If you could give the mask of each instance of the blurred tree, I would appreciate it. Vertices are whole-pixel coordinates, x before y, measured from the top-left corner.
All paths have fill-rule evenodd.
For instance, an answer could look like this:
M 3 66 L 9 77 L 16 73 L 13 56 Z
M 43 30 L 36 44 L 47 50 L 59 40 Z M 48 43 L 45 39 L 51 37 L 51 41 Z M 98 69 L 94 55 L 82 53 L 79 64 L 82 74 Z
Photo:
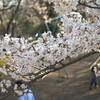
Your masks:
M 19 34 L 21 35 L 25 35 L 29 36 L 32 35 L 34 36 L 37 32 L 42 22 L 43 22 L 51 17 L 58 15 L 54 12 L 53 7 L 53 3 L 51 4 L 47 3 L 49 2 L 44 2 L 44 0 L 1 0 L 0 3 L 0 26 L 1 26 L 0 30 L 1 30 L 0 34 L 4 36 L 6 34 L 11 34 L 11 36 L 18 36 Z

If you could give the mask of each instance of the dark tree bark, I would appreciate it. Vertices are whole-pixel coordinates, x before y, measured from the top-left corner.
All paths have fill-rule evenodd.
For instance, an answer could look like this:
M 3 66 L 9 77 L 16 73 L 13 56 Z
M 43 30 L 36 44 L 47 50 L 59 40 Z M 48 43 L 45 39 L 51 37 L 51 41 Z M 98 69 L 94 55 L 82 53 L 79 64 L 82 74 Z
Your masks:
M 5 34 L 5 29 L 2 18 L 0 15 L 1 26 L 2 30 L 3 37 Z
M 12 23 L 12 22 L 14 19 L 18 11 L 20 4 L 22 0 L 19 0 L 18 3 L 18 4 L 15 11 L 14 10 L 14 14 L 13 12 L 12 15 L 7 25 L 6 33 L 9 34 L 10 27 Z

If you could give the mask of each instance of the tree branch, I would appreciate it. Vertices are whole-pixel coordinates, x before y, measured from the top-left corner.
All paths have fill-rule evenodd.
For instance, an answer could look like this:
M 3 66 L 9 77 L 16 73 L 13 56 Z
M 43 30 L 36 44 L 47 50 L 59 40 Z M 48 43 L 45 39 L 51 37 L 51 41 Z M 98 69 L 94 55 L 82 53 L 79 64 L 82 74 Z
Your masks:
M 80 57 L 74 59 L 64 64 L 63 65 L 62 63 L 60 67 L 56 66 L 58 67 L 54 67 L 52 64 L 52 70 L 49 66 L 50 69 L 46 69 L 48 70 L 42 74 L 39 74 L 39 76 L 37 75 L 35 79 L 32 80 L 32 82 L 34 82 L 38 80 L 39 79 L 40 79 L 46 75 L 52 72 L 54 72 L 64 68 L 72 64 L 77 62 L 90 56 L 97 53 L 100 55 L 100 53 L 92 51 L 92 52 L 86 54 Z M 30 83 L 30 82 L 29 81 L 29 83 Z
M 82 3 L 78 4 L 80 5 L 83 5 L 90 8 L 96 9 L 100 9 L 100 6 L 93 6 Z
M 45 70 L 41 70 L 44 71 L 46 71 L 42 74 L 38 73 L 35 79 L 31 80 L 31 81 L 26 83 L 26 85 L 30 84 L 31 82 L 35 82 L 40 79 L 44 77 L 46 75 L 52 72 L 55 72 L 61 69 L 65 68 L 65 67 L 77 62 L 90 56 L 94 54 L 98 53 L 100 57 L 100 53 L 99 52 L 95 52 L 93 51 L 91 52 L 86 54 L 72 60 L 67 63 L 63 64 L 62 63 L 60 67 L 54 67 L 55 65 L 56 64 L 52 65 L 52 69 L 50 68 L 51 66 L 47 68 L 47 72 L 45 68 Z M 14 91 L 15 90 L 11 90 L 13 91 L 1 98 L 0 99 L 1 100 L 7 97 L 13 93 Z M 61 59 L 61 61 L 62 61 L 62 60 Z M 40 72 L 41 72 L 41 71 L 40 71 Z
M 11 9 L 16 6 L 14 5 L 9 6 L 11 7 L 6 7 L 2 9 L 0 9 L 0 11 L 3 11 Z
M 2 100 L 7 97 L 14 93 L 14 91 L 13 91 L 9 93 L 3 97 L 0 98 L 0 100 Z

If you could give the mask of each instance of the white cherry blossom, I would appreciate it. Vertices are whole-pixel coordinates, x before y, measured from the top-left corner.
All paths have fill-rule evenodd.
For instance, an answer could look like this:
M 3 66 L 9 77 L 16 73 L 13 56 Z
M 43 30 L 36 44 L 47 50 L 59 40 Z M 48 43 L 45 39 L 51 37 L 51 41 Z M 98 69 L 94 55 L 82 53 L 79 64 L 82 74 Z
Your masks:
M 57 38 L 54 37 L 51 33 L 52 32 L 44 32 L 36 41 L 32 41 L 32 37 L 25 39 L 24 37 L 18 38 L 14 38 L 9 35 L 5 35 L 5 37 L 1 40 L 0 41 L 0 60 L 2 63 L 0 62 L 0 73 L 2 73 L 4 75 L 8 75 L 12 78 L 16 80 L 32 81 L 30 80 L 36 78 L 35 74 L 51 65 L 53 65 L 57 62 L 62 61 L 60 60 L 66 59 L 66 57 L 74 58 L 81 54 L 88 52 L 90 52 L 92 50 L 99 52 L 100 52 L 100 9 L 95 9 L 87 8 L 87 7 L 83 10 L 89 14 L 92 14 L 90 18 L 84 19 L 81 14 L 77 12 L 73 12 L 72 10 L 76 10 L 78 4 L 78 0 L 48 0 L 50 4 L 50 2 L 54 2 L 54 10 L 61 16 L 61 23 L 63 24 L 59 24 L 59 27 L 61 31 L 57 34 Z M 3 92 L 7 92 L 5 88 L 9 88 L 11 86 L 11 82 L 12 81 L 3 79 L 0 83 L 1 91 Z M 17 92 L 21 92 L 16 90 L 17 87 L 16 85 L 15 85 L 14 89 Z M 98 5 L 100 2 L 99 0 L 97 0 Z M 88 3 L 91 0 L 87 0 Z M 23 88 L 26 86 L 22 86 Z M 39 73 L 42 74 L 43 72 Z

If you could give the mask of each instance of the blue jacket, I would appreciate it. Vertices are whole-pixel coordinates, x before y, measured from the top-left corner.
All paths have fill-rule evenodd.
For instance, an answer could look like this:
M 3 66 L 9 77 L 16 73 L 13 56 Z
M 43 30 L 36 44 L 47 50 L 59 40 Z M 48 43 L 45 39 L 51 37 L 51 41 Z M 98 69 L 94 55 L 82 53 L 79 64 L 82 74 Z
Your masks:
M 18 94 L 18 96 L 17 100 L 35 100 L 34 96 L 31 90 L 27 89 L 26 88 L 23 92 L 25 93 L 22 95 Z

